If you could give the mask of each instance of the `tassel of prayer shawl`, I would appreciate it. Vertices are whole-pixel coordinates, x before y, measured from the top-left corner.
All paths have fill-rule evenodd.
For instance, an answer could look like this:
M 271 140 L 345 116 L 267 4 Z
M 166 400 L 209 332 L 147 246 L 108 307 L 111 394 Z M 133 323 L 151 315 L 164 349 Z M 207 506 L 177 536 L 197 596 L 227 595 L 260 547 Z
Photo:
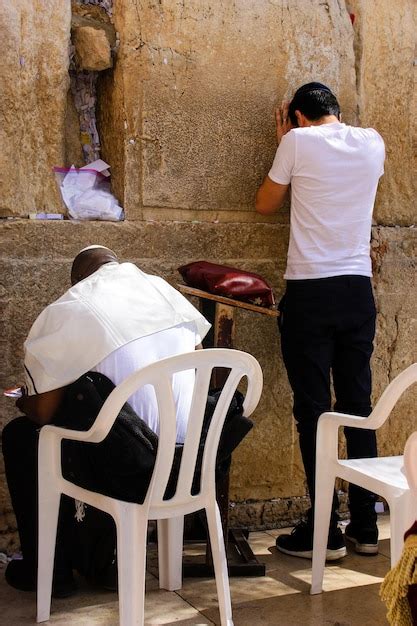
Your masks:
M 380 593 L 380 597 L 385 603 L 388 610 L 387 617 L 388 621 L 391 626 L 412 626 L 413 622 L 410 608 L 407 596 L 409 585 L 417 583 L 417 535 L 409 535 L 405 541 L 401 557 L 396 566 L 388 572 L 381 586 Z

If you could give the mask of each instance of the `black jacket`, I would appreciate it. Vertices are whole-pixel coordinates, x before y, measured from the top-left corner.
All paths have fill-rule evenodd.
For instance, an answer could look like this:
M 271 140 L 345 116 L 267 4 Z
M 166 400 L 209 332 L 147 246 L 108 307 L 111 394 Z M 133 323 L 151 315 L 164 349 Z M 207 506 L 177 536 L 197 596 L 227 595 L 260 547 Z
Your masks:
M 125 501 L 143 503 L 150 482 L 155 461 L 159 438 L 133 410 L 127 402 L 122 408 L 106 438 L 100 443 L 85 443 L 68 440 L 63 441 L 62 467 L 64 477 L 76 484 L 87 489 Z M 60 413 L 54 421 L 56 425 L 76 430 L 89 430 L 106 399 L 114 388 L 113 383 L 104 375 L 94 372 L 88 372 L 68 387 Z M 225 474 L 229 468 L 232 452 L 253 426 L 253 421 L 243 416 L 243 395 L 236 391 L 228 412 L 220 440 L 217 458 L 217 477 Z M 211 419 L 221 391 L 215 390 L 209 392 L 203 423 L 196 473 L 193 484 L 193 492 L 198 493 L 203 448 Z M 182 455 L 183 445 L 177 444 L 173 466 L 165 497 L 170 498 L 174 493 Z

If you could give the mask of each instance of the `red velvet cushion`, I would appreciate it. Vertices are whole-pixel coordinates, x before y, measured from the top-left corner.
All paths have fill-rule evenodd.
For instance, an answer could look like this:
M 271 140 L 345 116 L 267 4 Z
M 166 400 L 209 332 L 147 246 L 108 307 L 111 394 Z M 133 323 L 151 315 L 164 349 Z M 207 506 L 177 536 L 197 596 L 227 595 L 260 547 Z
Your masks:
M 177 268 L 187 285 L 218 295 L 228 297 L 258 305 L 269 307 L 275 304 L 274 296 L 270 285 L 260 276 L 254 273 L 248 272 L 235 268 L 216 264 L 204 261 L 198 261 Z

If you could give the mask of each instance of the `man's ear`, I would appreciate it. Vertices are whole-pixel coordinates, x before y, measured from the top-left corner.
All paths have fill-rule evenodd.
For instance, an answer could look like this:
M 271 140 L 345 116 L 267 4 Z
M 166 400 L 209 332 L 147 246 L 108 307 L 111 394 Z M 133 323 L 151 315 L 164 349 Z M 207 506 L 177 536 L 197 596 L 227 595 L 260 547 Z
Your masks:
M 304 120 L 305 120 L 305 116 L 298 110 L 295 110 L 295 115 L 297 119 L 297 123 L 299 127 L 301 127 L 305 125 Z

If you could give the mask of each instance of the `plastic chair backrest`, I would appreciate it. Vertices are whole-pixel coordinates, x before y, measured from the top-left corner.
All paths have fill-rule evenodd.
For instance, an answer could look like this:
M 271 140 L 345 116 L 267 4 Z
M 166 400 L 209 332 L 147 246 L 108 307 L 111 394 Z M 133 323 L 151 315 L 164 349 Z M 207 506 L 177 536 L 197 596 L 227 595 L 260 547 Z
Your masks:
M 241 379 L 247 377 L 248 385 L 243 408 L 245 417 L 250 415 L 258 403 L 262 389 L 262 372 L 259 364 L 254 357 L 241 351 L 226 349 L 206 349 L 166 358 L 150 365 L 132 374 L 112 391 L 103 406 L 90 430 L 84 433 L 83 441 L 98 442 L 105 438 L 122 406 L 135 391 L 145 385 L 152 385 L 155 390 L 159 415 L 159 439 L 157 456 L 152 478 L 144 505 L 153 506 L 182 504 L 197 497 L 191 495 L 191 488 L 194 476 L 207 397 L 213 368 L 220 367 L 230 369 L 229 374 L 217 403 L 206 438 L 201 472 L 200 495 L 214 482 L 216 455 L 221 432 L 228 409 L 234 393 Z M 172 389 L 172 377 L 174 373 L 187 370 L 195 370 L 195 380 L 188 424 L 175 495 L 168 502 L 163 500 L 174 458 L 176 439 L 176 409 Z
M 417 363 L 413 363 L 397 376 L 386 388 L 374 408 L 372 412 L 367 419 L 367 427 L 376 429 L 382 426 L 390 414 L 396 403 L 404 391 L 410 386 L 417 381 Z

